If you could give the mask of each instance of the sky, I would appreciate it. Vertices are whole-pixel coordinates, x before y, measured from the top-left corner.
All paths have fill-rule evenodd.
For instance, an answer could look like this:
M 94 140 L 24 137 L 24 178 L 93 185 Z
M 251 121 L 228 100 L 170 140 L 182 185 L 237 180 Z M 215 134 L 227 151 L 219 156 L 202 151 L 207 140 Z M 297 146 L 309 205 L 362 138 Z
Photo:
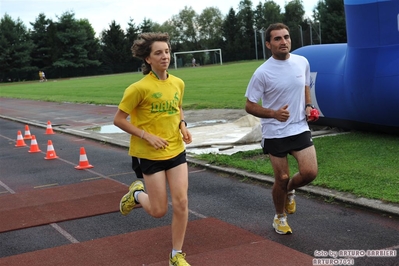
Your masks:
M 201 14 L 204 9 L 208 7 L 215 7 L 219 8 L 224 17 L 232 7 L 237 12 L 240 0 L 172 0 L 168 1 L 162 0 L 152 0 L 148 1 L 144 0 L 139 1 L 135 0 L 0 0 L 0 17 L 3 18 L 6 12 L 14 20 L 20 19 L 24 23 L 27 28 L 31 28 L 30 22 L 34 22 L 40 13 L 44 13 L 47 18 L 57 21 L 59 16 L 68 11 L 72 11 L 75 15 L 75 19 L 88 19 L 88 20 L 98 35 L 102 30 L 109 28 L 109 25 L 113 20 L 125 30 L 131 17 L 136 26 L 142 23 L 144 19 L 150 19 L 155 22 L 161 24 L 180 12 L 185 6 L 193 8 L 197 14 Z M 319 0 L 302 0 L 307 16 L 311 17 L 313 9 Z M 284 11 L 284 7 L 288 0 L 273 0 L 280 6 L 282 11 Z M 259 2 L 264 3 L 266 0 L 252 0 L 254 9 Z

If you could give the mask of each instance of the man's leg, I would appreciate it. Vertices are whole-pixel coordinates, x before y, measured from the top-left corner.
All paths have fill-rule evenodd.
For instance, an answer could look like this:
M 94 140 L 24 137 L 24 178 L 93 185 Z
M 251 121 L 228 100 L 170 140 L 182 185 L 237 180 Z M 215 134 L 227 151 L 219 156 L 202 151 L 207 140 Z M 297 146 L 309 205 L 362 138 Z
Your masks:
M 287 192 L 306 185 L 313 181 L 316 177 L 318 172 L 318 168 L 315 147 L 311 146 L 299 151 L 295 151 L 291 153 L 297 161 L 298 165 L 299 172 L 293 175 L 293 176 L 289 182 L 287 188 Z
M 285 211 L 285 202 L 287 195 L 287 187 L 289 180 L 289 169 L 287 157 L 282 158 L 269 155 L 273 168 L 274 172 L 275 180 L 272 191 L 273 200 L 276 212 L 273 222 L 273 226 L 276 232 L 280 234 L 288 234 L 293 233 L 287 222 L 287 217 Z
M 287 157 L 277 157 L 270 154 L 269 157 L 273 168 L 275 181 L 273 186 L 272 191 L 273 200 L 275 208 L 277 214 L 283 214 L 284 210 L 285 200 L 287 192 L 287 188 L 289 181 L 289 169 Z

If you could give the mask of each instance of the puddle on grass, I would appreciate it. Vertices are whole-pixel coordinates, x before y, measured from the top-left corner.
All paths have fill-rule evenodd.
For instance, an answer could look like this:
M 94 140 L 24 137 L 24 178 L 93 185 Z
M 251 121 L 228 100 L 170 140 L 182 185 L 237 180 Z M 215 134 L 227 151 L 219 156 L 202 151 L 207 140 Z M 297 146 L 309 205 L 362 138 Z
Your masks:
M 89 128 L 88 128 L 84 130 L 89 130 L 93 131 L 97 133 L 105 134 L 118 133 L 123 133 L 124 131 L 114 125 L 104 125 L 106 126 L 101 126 Z
M 93 132 L 104 134 L 120 133 L 124 133 L 124 131 L 114 125 L 103 125 L 105 126 L 101 126 L 84 129 L 86 130 L 95 131 Z M 205 120 L 207 121 L 202 121 L 194 123 L 188 123 L 187 128 L 190 128 L 202 126 L 206 126 L 214 124 L 226 123 L 228 121 L 224 120 Z

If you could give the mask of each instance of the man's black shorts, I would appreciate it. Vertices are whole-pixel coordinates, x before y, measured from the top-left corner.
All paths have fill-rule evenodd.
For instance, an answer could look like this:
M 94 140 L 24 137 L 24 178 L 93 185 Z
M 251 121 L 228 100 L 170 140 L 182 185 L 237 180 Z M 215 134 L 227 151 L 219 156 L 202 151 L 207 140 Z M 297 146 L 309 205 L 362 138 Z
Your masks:
M 263 149 L 263 154 L 270 154 L 277 157 L 285 157 L 293 151 L 299 151 L 311 146 L 313 146 L 313 142 L 310 130 L 304 132 L 297 135 L 281 138 L 266 139 L 262 139 L 261 145 Z
M 175 157 L 167 160 L 155 160 L 141 159 L 136 157 L 132 157 L 132 167 L 135 172 L 137 177 L 139 178 L 143 178 L 142 174 L 150 175 L 160 171 L 165 171 L 175 167 L 181 164 L 186 163 L 186 152 L 184 151 Z

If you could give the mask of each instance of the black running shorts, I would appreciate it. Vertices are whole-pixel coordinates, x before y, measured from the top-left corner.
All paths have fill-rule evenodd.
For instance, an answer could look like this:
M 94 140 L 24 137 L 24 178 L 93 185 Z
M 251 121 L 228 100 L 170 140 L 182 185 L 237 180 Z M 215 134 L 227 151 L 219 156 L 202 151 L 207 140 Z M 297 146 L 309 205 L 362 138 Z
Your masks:
M 132 168 L 134 171 L 138 179 L 139 178 L 143 178 L 143 175 L 140 167 L 139 160 L 137 157 L 133 157 L 132 155 Z
M 146 174 L 146 175 L 150 175 L 160 171 L 165 171 L 175 167 L 181 164 L 186 163 L 186 152 L 184 151 L 175 157 L 167 160 L 156 160 L 142 159 L 134 157 L 132 157 L 132 166 L 138 178 L 142 178 L 142 173 Z M 141 173 L 141 177 L 139 177 L 138 172 L 140 172 Z
M 297 135 L 281 138 L 266 139 L 262 139 L 261 145 L 263 149 L 263 154 L 270 154 L 277 157 L 285 157 L 293 151 L 299 151 L 311 146 L 313 146 L 313 142 L 310 130 L 304 132 Z

